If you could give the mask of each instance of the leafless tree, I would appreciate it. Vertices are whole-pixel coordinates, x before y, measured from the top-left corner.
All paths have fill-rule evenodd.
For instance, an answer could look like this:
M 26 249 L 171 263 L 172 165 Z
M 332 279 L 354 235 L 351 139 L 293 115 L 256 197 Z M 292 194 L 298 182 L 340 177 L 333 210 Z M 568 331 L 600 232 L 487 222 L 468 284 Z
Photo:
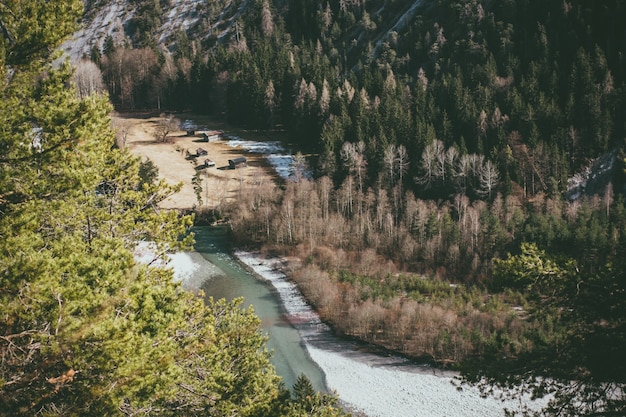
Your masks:
M 324 30 L 327 31 L 329 30 L 332 24 L 333 19 L 331 6 L 330 5 L 328 1 L 324 10 L 319 12 L 319 16 L 321 24 Z
M 483 108 L 480 113 L 478 123 L 478 131 L 480 135 L 485 135 L 488 125 L 488 118 L 487 114 Z
M 348 103 L 352 102 L 354 96 L 356 92 L 355 88 L 351 85 L 347 79 L 345 79 L 343 85 L 343 92 L 345 93 Z
M 363 191 L 363 184 L 365 177 L 365 172 L 367 165 L 367 161 L 364 154 L 365 152 L 365 143 L 362 141 L 357 142 L 359 143 L 354 144 L 350 142 L 344 142 L 340 154 L 345 166 L 349 171 L 353 175 L 356 177 L 360 191 Z
M 317 101 L 317 88 L 313 82 L 311 81 L 308 86 L 307 91 L 308 104 L 310 107 L 312 102 L 313 103 Z
M 305 157 L 299 150 L 293 157 L 293 161 L 291 165 L 293 172 L 294 180 L 299 183 L 303 178 L 307 169 L 307 162 Z
M 354 193 L 354 178 L 352 175 L 348 175 L 338 190 L 336 199 L 337 211 L 345 217 L 351 215 L 353 211 Z
M 454 174 L 457 186 L 457 190 L 462 193 L 464 193 L 467 191 L 468 183 L 468 179 L 471 174 L 471 169 L 470 154 L 463 154 L 458 160 L 456 165 Z
M 613 186 L 612 182 L 609 182 L 606 187 L 605 189 L 604 196 L 604 201 L 606 209 L 606 216 L 608 217 L 610 214 L 610 208 L 612 204 L 614 199 L 614 195 Z
M 318 191 L 319 199 L 322 211 L 322 219 L 327 220 L 329 216 L 330 199 L 332 188 L 332 181 L 329 177 L 325 176 L 317 179 Z
M 393 187 L 397 179 L 401 185 L 402 183 L 404 175 L 408 170 L 409 164 L 409 160 L 406 148 L 402 145 L 395 146 L 394 144 L 390 144 L 384 151 L 383 157 L 383 161 L 386 171 L 387 179 L 391 188 Z
M 440 140 L 435 140 L 426 146 L 422 154 L 421 167 L 423 172 L 422 176 L 418 178 L 418 182 L 424 185 L 426 189 L 432 188 L 434 182 L 442 178 L 444 173 L 442 170 L 445 166 L 444 145 Z
M 394 144 L 389 144 L 384 151 L 383 156 L 384 167 L 385 166 L 389 183 L 389 186 L 392 187 L 395 179 L 395 170 L 396 148 Z
M 308 85 L 305 79 L 303 78 L 302 77 L 298 85 L 298 91 L 295 98 L 294 105 L 296 109 L 302 109 L 304 106 L 307 95 L 308 89 Z
M 368 94 L 365 88 L 361 88 L 360 93 L 359 91 L 359 96 L 364 108 L 369 109 L 370 107 L 370 99 Z
M 446 177 L 452 180 L 454 176 L 458 157 L 459 154 L 457 148 L 451 147 L 446 150 L 445 155 L 445 173 Z
M 497 187 L 499 179 L 499 175 L 498 171 L 496 167 L 491 161 L 487 160 L 482 166 L 479 172 L 478 176 L 480 187 L 479 193 L 490 198 L 495 188 Z
M 149 85 L 154 87 L 158 82 L 159 67 L 158 58 L 153 50 L 149 48 L 133 49 L 119 48 L 109 57 L 103 57 L 102 65 L 104 78 L 109 90 L 113 96 L 117 96 L 124 107 L 134 108 L 136 104 L 137 88 L 141 86 Z M 156 102 L 158 97 L 146 97 L 148 100 Z
M 112 122 L 112 127 L 115 132 L 116 136 L 116 146 L 121 149 L 125 147 L 130 128 L 130 124 L 127 120 L 121 119 L 114 119 Z
M 157 142 L 164 142 L 167 140 L 167 136 L 173 131 L 178 130 L 180 126 L 180 121 L 175 117 L 171 114 L 161 116 L 156 124 L 154 131 L 154 136 Z
M 403 182 L 404 176 L 408 171 L 410 164 L 408 154 L 404 145 L 400 145 L 397 147 L 395 163 L 396 161 L 397 171 L 398 175 L 400 184 L 404 183 Z
M 98 66 L 93 62 L 89 60 L 82 60 L 76 65 L 76 69 L 74 75 L 74 83 L 77 89 L 78 96 L 82 98 L 94 94 L 98 94 L 104 92 L 104 84 L 102 74 Z
M 457 213 L 457 222 L 464 225 L 467 212 L 467 208 L 469 205 L 469 198 L 464 194 L 457 194 L 454 198 L 454 208 Z
M 178 75 L 178 69 L 171 53 L 165 51 L 164 56 L 164 61 L 159 70 L 158 75 L 152 83 L 152 90 L 151 94 L 157 103 L 157 109 L 161 109 L 163 93 L 167 86 L 175 80 Z
M 397 85 L 396 78 L 391 68 L 389 68 L 387 72 L 387 76 L 384 82 L 383 89 L 383 91 L 387 94 L 391 94 L 391 95 L 395 94 L 395 92 Z

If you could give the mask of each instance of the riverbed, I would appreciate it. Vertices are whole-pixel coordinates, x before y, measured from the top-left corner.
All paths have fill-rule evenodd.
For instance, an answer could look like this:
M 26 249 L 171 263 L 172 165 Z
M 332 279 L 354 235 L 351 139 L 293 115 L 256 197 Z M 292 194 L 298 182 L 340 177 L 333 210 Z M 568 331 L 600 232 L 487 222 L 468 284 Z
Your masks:
M 351 411 L 373 417 L 394 417 L 403 416 L 426 417 L 448 417 L 503 416 L 505 409 L 516 409 L 529 399 L 503 402 L 493 397 L 484 397 L 476 388 L 460 384 L 457 374 L 414 363 L 398 356 L 373 353 L 362 344 L 335 337 L 306 302 L 297 288 L 282 271 L 283 264 L 280 259 L 265 259 L 258 254 L 244 251 L 229 252 L 224 229 L 196 228 L 196 251 L 175 255 L 172 262 L 176 276 L 190 290 L 203 289 L 208 296 L 230 299 L 243 296 L 247 305 L 252 305 L 261 319 L 263 329 L 269 336 L 268 346 L 274 353 L 272 362 L 288 387 L 292 386 L 298 375 L 303 372 L 312 382 L 317 390 L 336 392 L 342 404 Z

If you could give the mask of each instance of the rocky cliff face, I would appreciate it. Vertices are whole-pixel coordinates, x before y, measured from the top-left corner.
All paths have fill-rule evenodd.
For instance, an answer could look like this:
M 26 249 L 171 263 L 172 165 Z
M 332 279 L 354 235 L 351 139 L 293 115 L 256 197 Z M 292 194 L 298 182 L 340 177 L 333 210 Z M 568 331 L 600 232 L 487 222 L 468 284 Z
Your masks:
M 89 55 L 94 47 L 102 50 L 106 39 L 110 36 L 116 45 L 125 44 L 134 45 L 138 42 L 135 36 L 136 26 L 145 23 L 142 19 L 149 19 L 152 26 L 152 40 L 161 47 L 172 49 L 176 42 L 176 34 L 184 32 L 192 38 L 204 40 L 212 36 L 217 40 L 227 38 L 232 31 L 235 21 L 249 8 L 250 0 L 217 1 L 193 0 L 159 1 L 160 8 L 152 9 L 153 17 L 146 17 L 140 8 L 144 2 L 131 2 L 127 0 L 85 0 L 85 10 L 81 28 L 71 39 L 65 42 L 62 48 L 73 61 Z
M 177 34 L 184 33 L 189 39 L 200 40 L 209 44 L 228 41 L 231 36 L 236 36 L 236 22 L 245 20 L 245 15 L 259 7 L 259 2 L 247 0 L 133 0 L 84 0 L 85 8 L 81 29 L 69 40 L 63 46 L 64 51 L 75 61 L 90 54 L 94 46 L 102 51 L 106 38 L 110 36 L 116 45 L 126 44 L 136 46 L 145 46 L 146 39 L 140 40 L 136 33 L 149 33 L 149 42 L 170 50 L 175 48 Z M 357 22 L 353 27 L 347 28 L 344 43 L 352 44 L 359 50 L 369 50 L 373 59 L 380 54 L 383 44 L 407 29 L 407 25 L 414 19 L 420 7 L 429 2 L 422 0 L 415 0 L 408 2 L 373 1 L 368 5 L 375 10 L 371 16 L 371 21 L 377 23 L 365 28 Z M 289 1 L 275 0 L 271 2 L 276 21 L 284 21 L 290 9 Z M 320 2 L 318 13 L 322 13 L 324 4 Z
M 567 199 L 571 201 L 576 200 L 584 196 L 601 195 L 605 193 L 608 185 L 614 186 L 614 183 L 618 183 L 619 188 L 613 191 L 625 192 L 621 183 L 621 174 L 620 170 L 623 166 L 620 162 L 620 154 L 619 149 L 614 149 L 602 155 L 596 159 L 591 161 L 584 169 L 569 178 L 567 190 L 565 195 Z

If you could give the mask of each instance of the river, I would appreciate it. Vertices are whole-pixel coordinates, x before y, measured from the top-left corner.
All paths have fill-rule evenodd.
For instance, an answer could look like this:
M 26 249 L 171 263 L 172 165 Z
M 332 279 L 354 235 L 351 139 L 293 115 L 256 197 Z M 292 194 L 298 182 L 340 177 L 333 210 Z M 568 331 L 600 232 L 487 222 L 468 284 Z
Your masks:
M 190 289 L 203 289 L 207 297 L 222 298 L 229 300 L 239 297 L 244 297 L 244 306 L 253 306 L 255 312 L 261 320 L 262 329 L 269 337 L 267 345 L 272 354 L 271 361 L 287 387 L 291 388 L 300 374 L 305 374 L 310 380 L 314 388 L 319 391 L 326 391 L 323 373 L 310 358 L 297 330 L 287 321 L 282 306 L 278 301 L 272 287 L 259 279 L 247 268 L 230 255 L 226 227 L 199 227 L 194 230 L 196 243 L 195 248 L 196 252 L 188 254 L 196 266 L 183 284 Z
M 370 417 L 396 417 L 401 416 L 424 417 L 503 417 L 505 408 L 514 410 L 530 401 L 526 398 L 504 401 L 491 397 L 485 397 L 474 387 L 461 385 L 456 374 L 417 364 L 397 356 L 372 351 L 362 344 L 335 337 L 305 301 L 295 285 L 280 271 L 281 263 L 278 259 L 264 259 L 257 254 L 241 251 L 231 252 L 226 227 L 196 227 L 194 231 L 196 240 L 195 251 L 175 255 L 172 260 L 175 276 L 183 282 L 183 286 L 190 290 L 203 289 L 208 297 L 231 299 L 244 296 L 246 306 L 252 305 L 261 320 L 262 330 L 269 335 L 268 347 L 273 353 L 272 362 L 287 387 L 291 388 L 299 375 L 303 373 L 309 378 L 316 390 L 336 392 L 343 407 Z

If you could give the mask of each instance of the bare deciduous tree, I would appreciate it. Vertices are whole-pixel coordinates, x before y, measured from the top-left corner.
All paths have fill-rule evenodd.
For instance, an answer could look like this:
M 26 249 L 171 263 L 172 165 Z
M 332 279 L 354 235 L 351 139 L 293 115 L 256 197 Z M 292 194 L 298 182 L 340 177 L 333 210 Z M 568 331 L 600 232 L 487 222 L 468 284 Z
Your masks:
M 150 48 L 133 49 L 119 48 L 109 56 L 103 57 L 102 64 L 104 79 L 113 99 L 120 100 L 122 107 L 134 108 L 136 105 L 147 104 L 135 102 L 139 100 L 145 100 L 152 104 L 157 102 L 157 97 L 154 92 L 158 90 L 155 86 L 159 84 L 158 76 L 160 67 L 156 53 Z M 144 90 L 148 87 L 148 95 Z
M 329 216 L 330 199 L 333 183 L 332 185 L 332 181 L 329 177 L 325 176 L 317 180 L 318 187 L 318 191 L 319 199 L 322 211 L 322 219 L 327 220 Z
M 490 198 L 495 188 L 497 187 L 499 179 L 499 174 L 497 169 L 495 165 L 490 161 L 486 161 L 480 169 L 478 176 L 480 187 L 479 193 Z
M 420 67 L 418 74 L 418 83 L 421 87 L 425 92 L 428 86 L 428 79 L 424 70 Z
M 613 203 L 614 197 L 613 185 L 611 181 L 606 185 L 604 196 L 604 201 L 606 209 L 606 216 L 608 217 L 610 214 L 610 208 Z
M 74 82 L 76 86 L 79 97 L 85 97 L 94 94 L 101 94 L 104 90 L 104 84 L 102 74 L 98 66 L 93 62 L 89 60 L 82 60 L 76 65 L 76 69 L 74 75 Z
M 444 144 L 439 140 L 435 140 L 426 146 L 422 154 L 421 168 L 423 172 L 422 176 L 418 178 L 418 182 L 424 185 L 426 189 L 431 188 L 436 180 L 440 179 L 444 176 L 445 163 Z
M 347 79 L 345 79 L 343 85 L 343 92 L 345 93 L 348 103 L 352 102 L 354 96 L 356 92 L 355 88 L 351 85 Z
M 333 19 L 331 6 L 330 5 L 328 1 L 324 10 L 319 12 L 319 17 L 322 28 L 327 32 L 330 28 L 332 24 Z
M 156 125 L 154 131 L 154 135 L 157 142 L 163 142 L 167 141 L 167 136 L 173 131 L 178 130 L 180 126 L 180 122 L 177 118 L 170 114 L 161 116 Z
M 395 159 L 400 184 L 404 183 L 403 182 L 404 176 L 408 171 L 410 163 L 409 164 L 409 159 L 407 151 L 404 145 L 398 145 L 396 153 L 396 161 Z
M 346 168 L 349 170 L 350 174 L 356 177 L 360 191 L 363 191 L 363 184 L 365 177 L 365 173 L 367 165 L 367 161 L 365 157 L 365 143 L 362 141 L 357 142 L 359 143 L 354 144 L 350 142 L 344 142 L 340 154 Z
M 478 131 L 480 135 L 484 135 L 486 133 L 488 125 L 488 118 L 487 114 L 483 108 L 480 113 L 478 123 Z
M 390 187 L 392 187 L 395 179 L 395 168 L 396 148 L 394 144 L 389 144 L 384 151 L 383 156 L 384 167 L 385 166 Z
M 130 124 L 127 120 L 119 119 L 120 118 L 112 120 L 112 127 L 115 132 L 116 136 L 116 146 L 121 149 L 125 147 L 130 128 Z
M 299 183 L 303 178 L 306 172 L 307 168 L 307 162 L 305 157 L 299 150 L 293 157 L 293 161 L 291 165 L 293 172 L 294 180 Z
M 300 109 L 304 107 L 305 101 L 307 94 L 308 90 L 308 86 L 305 79 L 303 78 L 302 77 L 298 85 L 298 92 L 296 95 L 295 102 L 294 100 L 294 105 L 296 109 Z

